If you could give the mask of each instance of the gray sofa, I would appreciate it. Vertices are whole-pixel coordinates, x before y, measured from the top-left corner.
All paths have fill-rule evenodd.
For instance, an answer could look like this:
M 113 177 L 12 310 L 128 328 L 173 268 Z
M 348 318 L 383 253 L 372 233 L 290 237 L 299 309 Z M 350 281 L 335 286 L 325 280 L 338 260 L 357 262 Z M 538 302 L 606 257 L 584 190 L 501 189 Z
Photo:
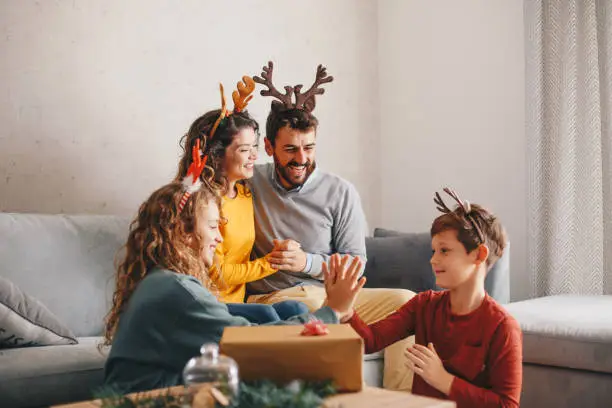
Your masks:
M 509 304 L 505 307 L 520 323 L 523 333 L 523 390 L 521 398 L 521 407 L 526 408 L 552 407 L 557 408 L 567 408 L 574 407 L 585 408 L 612 407 L 612 296 L 595 296 L 561 295 L 537 298 Z
M 113 260 L 116 252 L 123 244 L 127 234 L 128 220 L 119 217 L 97 216 L 69 216 L 14 214 L 0 213 L 0 276 L 9 279 L 23 291 L 41 302 L 78 337 L 78 345 L 69 345 L 0 349 L 0 408 L 47 406 L 67 402 L 90 399 L 94 388 L 101 384 L 103 376 L 102 368 L 106 357 L 106 350 L 97 350 L 103 330 L 103 319 L 110 306 L 109 300 L 114 289 L 113 274 Z
M 129 220 L 121 217 L 17 214 L 0 213 L 0 276 L 8 279 L 29 295 L 39 300 L 78 337 L 78 344 L 7 349 L 0 349 L 0 408 L 45 406 L 87 399 L 92 396 L 92 390 L 101 385 L 107 350 L 98 350 L 103 330 L 103 319 L 110 306 L 110 300 L 114 284 L 114 257 L 126 238 Z M 367 241 L 368 261 L 365 272 L 370 287 L 406 288 L 418 292 L 435 287 L 429 264 L 430 242 L 428 233 L 398 235 L 392 231 L 378 230 Z M 496 265 L 487 278 L 487 290 L 502 303 L 508 301 L 508 253 Z M 364 375 L 369 385 L 382 385 L 383 358 L 382 353 L 365 356 Z

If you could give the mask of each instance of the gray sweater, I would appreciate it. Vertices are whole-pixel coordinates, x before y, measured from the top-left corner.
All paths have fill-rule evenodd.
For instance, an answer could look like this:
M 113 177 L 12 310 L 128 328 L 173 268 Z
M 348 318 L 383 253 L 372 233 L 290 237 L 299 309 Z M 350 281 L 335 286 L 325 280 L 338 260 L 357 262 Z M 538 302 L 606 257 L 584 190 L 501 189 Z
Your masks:
M 322 263 L 328 260 L 333 253 L 349 254 L 366 259 L 365 236 L 367 227 L 358 192 L 352 184 L 338 176 L 315 169 L 302 187 L 287 191 L 278 181 L 273 163 L 256 166 L 250 184 L 253 194 L 256 234 L 253 256 L 258 258 L 266 255 L 273 249 L 273 239 L 292 239 L 300 243 L 308 258 L 305 270 L 301 273 L 295 273 L 280 271 L 264 279 L 247 284 L 249 293 L 257 294 L 268 293 L 302 284 L 321 285 L 322 278 Z
M 251 324 L 244 318 L 230 315 L 226 305 L 219 302 L 196 278 L 161 269 L 154 269 L 142 280 L 128 302 L 126 310 L 122 313 L 117 330 L 113 339 L 111 351 L 105 366 L 105 384 L 114 386 L 125 393 L 178 385 L 182 383 L 182 371 L 189 359 L 199 354 L 200 347 L 207 342 L 219 343 L 225 327 L 232 326 L 247 326 Z M 338 323 L 335 312 L 326 306 L 311 314 L 306 314 L 293 317 L 286 321 L 279 321 L 271 324 L 303 324 L 313 317 L 318 318 L 327 323 Z

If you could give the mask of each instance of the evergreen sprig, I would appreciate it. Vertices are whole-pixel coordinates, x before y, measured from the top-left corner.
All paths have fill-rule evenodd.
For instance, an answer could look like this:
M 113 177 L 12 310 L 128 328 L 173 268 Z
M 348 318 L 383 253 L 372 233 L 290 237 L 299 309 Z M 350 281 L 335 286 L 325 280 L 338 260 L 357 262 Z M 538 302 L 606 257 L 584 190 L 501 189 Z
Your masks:
M 140 393 L 130 398 L 121 394 L 119 390 L 113 387 L 106 387 L 95 393 L 95 398 L 101 400 L 101 408 L 184 408 L 187 400 L 184 395 L 174 395 L 169 391 L 156 396 L 151 396 L 144 393 Z
M 287 385 L 278 385 L 268 380 L 258 380 L 260 381 L 240 382 L 239 398 L 230 404 L 230 408 L 282 408 L 286 407 L 303 408 L 319 408 L 327 396 L 334 395 L 336 391 L 331 381 L 314 382 L 300 381 L 294 381 Z M 120 393 L 116 388 L 106 387 L 95 394 L 102 402 L 101 408 L 184 408 L 188 402 L 188 397 L 179 395 L 173 395 L 169 392 L 156 396 L 149 396 L 142 393 L 130 398 Z M 217 408 L 223 408 L 218 403 Z

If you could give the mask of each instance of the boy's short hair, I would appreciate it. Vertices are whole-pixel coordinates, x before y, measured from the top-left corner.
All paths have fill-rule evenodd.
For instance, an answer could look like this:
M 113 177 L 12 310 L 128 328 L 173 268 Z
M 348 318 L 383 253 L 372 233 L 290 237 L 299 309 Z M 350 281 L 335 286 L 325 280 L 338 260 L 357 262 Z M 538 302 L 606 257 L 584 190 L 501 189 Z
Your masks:
M 484 208 L 476 204 L 470 204 L 471 210 L 468 217 L 463 208 L 459 205 L 454 211 L 440 215 L 434 220 L 432 224 L 430 233 L 432 238 L 436 235 L 445 231 L 453 230 L 457 232 L 457 238 L 463 245 L 468 253 L 474 250 L 481 244 L 486 244 L 489 250 L 489 255 L 486 261 L 487 271 L 491 269 L 492 265 L 501 257 L 507 244 L 507 236 L 504 227 L 496 216 Z M 479 228 L 485 241 L 482 242 L 476 229 L 472 222 Z

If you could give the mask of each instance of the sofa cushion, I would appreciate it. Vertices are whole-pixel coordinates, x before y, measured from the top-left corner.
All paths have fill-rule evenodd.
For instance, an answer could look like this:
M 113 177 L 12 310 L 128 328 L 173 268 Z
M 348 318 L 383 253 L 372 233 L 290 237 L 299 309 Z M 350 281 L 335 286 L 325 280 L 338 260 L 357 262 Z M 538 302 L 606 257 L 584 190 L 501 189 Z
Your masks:
M 384 358 L 384 351 L 380 351 L 378 352 L 364 355 L 363 370 L 363 378 L 364 382 L 367 386 L 374 387 L 383 387 Z
M 5 348 L 31 346 L 58 345 L 75 344 L 76 340 L 73 333 L 63 324 L 42 303 L 20 290 L 17 286 L 7 279 L 0 277 L 0 349 Z
M 588 370 L 597 372 L 612 373 L 612 296 L 596 296 L 560 295 L 526 300 L 505 305 L 508 312 L 514 316 L 520 324 L 523 332 L 523 361 L 528 363 Z
M 114 287 L 114 257 L 125 242 L 128 231 L 129 220 L 123 217 L 84 215 L 52 215 L 0 213 L 0 236 L 2 240 L 0 247 L 0 275 L 10 280 L 17 285 L 26 293 L 42 302 L 48 308 L 79 337 L 102 335 L 104 317 L 111 307 L 111 300 Z
M 99 350 L 97 346 L 102 339 L 101 337 L 90 337 L 88 338 L 78 338 L 79 343 L 74 345 L 49 346 L 28 348 L 6 349 L 0 351 L 0 399 L 2 408 L 17 407 L 45 406 L 81 400 L 91 399 L 92 392 L 103 384 L 103 368 L 108 352 L 107 348 Z
M 429 234 L 406 234 L 405 235 L 382 237 L 366 237 L 366 243 L 367 261 L 364 274 L 367 278 L 366 287 L 389 288 L 401 288 L 408 289 L 417 293 L 431 289 L 437 289 L 435 282 L 435 277 L 431 270 L 429 259 L 431 252 Z

